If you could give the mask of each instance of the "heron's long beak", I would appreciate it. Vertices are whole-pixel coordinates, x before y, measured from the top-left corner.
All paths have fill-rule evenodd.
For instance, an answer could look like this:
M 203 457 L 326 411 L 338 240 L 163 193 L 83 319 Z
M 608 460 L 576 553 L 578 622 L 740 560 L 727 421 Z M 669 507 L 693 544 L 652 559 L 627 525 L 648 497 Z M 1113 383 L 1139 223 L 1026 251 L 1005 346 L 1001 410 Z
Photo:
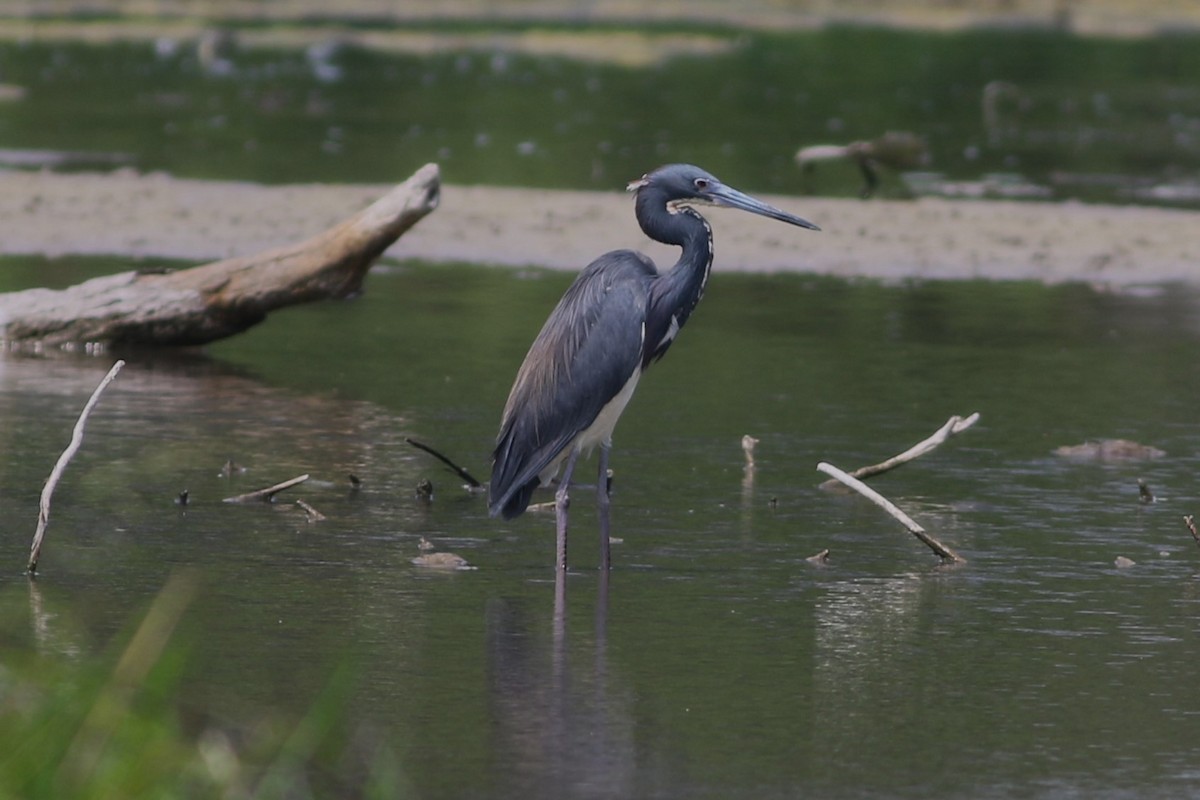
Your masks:
M 739 209 L 815 231 L 820 231 L 819 227 L 813 223 L 761 201 L 723 184 L 719 184 L 712 187 L 706 198 L 716 205 Z

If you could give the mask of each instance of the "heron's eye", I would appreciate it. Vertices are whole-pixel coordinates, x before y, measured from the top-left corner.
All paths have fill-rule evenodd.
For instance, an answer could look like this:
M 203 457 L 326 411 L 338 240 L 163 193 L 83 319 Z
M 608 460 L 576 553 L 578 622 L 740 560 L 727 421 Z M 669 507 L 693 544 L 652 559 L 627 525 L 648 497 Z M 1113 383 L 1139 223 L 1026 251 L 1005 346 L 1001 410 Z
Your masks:
M 696 178 L 694 181 L 694 186 L 697 190 L 702 191 L 709 189 L 709 181 L 704 178 Z

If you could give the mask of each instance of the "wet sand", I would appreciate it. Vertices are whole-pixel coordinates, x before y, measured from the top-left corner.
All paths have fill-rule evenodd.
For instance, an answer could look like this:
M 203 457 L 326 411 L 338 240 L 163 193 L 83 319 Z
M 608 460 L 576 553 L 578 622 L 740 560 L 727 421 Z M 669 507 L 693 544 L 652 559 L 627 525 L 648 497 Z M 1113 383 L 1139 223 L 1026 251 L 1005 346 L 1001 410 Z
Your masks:
M 1143 207 L 975 200 L 868 201 L 766 195 L 764 199 L 816 222 L 823 230 L 817 234 L 734 211 L 715 209 L 707 212 L 715 231 L 717 271 L 792 272 L 883 279 L 1026 279 L 1050 282 L 1081 281 L 1114 287 L 1178 281 L 1200 284 L 1200 212 Z M 156 259 L 213 260 L 304 239 L 358 210 L 391 188 L 383 185 L 308 185 L 264 186 L 250 183 L 198 181 L 120 171 L 102 174 L 0 173 L 0 254 L 111 255 L 130 258 L 132 266 Z M 673 262 L 674 250 L 649 241 L 635 225 L 630 198 L 623 192 L 546 191 L 499 187 L 445 185 L 440 207 L 388 250 L 388 258 L 578 270 L 599 253 L 622 246 L 645 250 L 663 267 Z

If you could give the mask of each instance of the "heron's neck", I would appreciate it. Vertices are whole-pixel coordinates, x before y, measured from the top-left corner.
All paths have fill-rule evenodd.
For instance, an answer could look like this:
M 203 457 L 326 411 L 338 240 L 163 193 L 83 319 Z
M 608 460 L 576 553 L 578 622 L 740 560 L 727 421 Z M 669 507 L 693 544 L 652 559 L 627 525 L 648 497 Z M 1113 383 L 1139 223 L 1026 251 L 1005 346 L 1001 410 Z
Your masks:
M 676 317 L 678 325 L 682 326 L 703 295 L 713 262 L 713 251 L 712 229 L 706 220 L 691 207 L 680 207 L 672 216 L 677 220 L 676 229 L 677 238 L 666 243 L 681 246 L 681 253 L 675 265 L 659 279 L 663 286 L 664 299 Z
M 674 266 L 654 280 L 651 286 L 647 318 L 646 339 L 643 362 L 644 366 L 662 357 L 703 296 L 713 259 L 713 247 L 711 229 L 706 220 L 691 207 L 679 207 L 673 213 L 656 218 L 656 225 L 643 225 L 643 229 L 649 236 L 663 243 L 676 245 L 681 248 L 680 257 Z

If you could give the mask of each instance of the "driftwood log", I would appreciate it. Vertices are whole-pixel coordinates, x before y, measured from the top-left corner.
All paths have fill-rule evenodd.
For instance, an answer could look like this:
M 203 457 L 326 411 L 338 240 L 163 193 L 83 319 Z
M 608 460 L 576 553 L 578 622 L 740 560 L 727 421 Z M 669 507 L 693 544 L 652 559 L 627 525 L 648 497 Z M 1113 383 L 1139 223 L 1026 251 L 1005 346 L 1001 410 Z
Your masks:
M 437 207 L 440 187 L 439 167 L 429 163 L 369 207 L 310 239 L 245 257 L 232 258 L 182 270 L 163 272 L 130 271 L 96 278 L 63 290 L 36 289 L 0 294 L 0 338 L 11 347 L 65 347 L 88 344 L 111 346 L 197 346 L 241 332 L 263 320 L 269 312 L 300 303 L 347 296 L 359 290 L 368 268 L 397 238 Z

